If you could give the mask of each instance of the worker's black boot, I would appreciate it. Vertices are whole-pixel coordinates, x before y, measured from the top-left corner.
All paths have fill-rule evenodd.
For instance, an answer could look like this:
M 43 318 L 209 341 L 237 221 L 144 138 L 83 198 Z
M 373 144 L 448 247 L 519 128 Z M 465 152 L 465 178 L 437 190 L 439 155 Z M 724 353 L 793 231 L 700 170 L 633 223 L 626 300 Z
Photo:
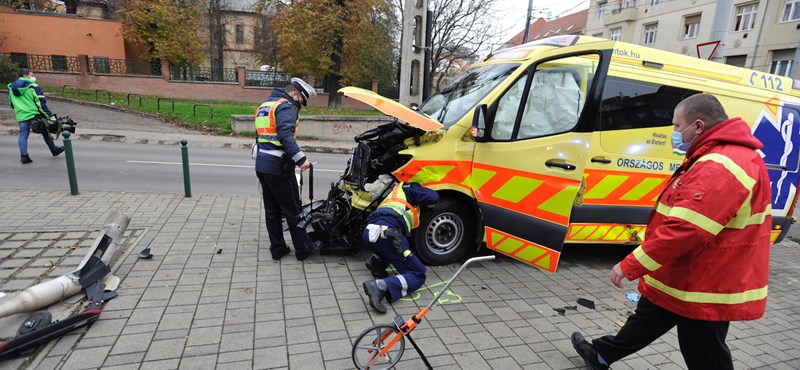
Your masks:
M 32 159 L 27 155 L 21 155 L 21 159 L 20 160 L 22 164 L 32 163 Z
M 377 254 L 372 254 L 368 259 L 365 265 L 370 271 L 373 277 L 377 279 L 382 279 L 388 277 L 388 273 L 387 273 L 382 260 Z
M 375 280 L 368 280 L 363 283 L 364 292 L 366 293 L 369 298 L 371 307 L 380 313 L 386 313 L 387 309 L 382 302 L 385 297 L 386 291 L 380 288 Z

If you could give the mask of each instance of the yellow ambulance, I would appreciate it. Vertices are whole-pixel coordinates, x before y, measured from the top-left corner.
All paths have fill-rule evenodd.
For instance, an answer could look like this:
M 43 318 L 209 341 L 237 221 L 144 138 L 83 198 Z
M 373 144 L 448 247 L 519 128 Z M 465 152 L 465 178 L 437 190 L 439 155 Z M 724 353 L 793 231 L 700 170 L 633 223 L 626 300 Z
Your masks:
M 685 97 L 702 92 L 718 96 L 730 117 L 742 116 L 765 146 L 762 151 L 772 182 L 773 242 L 781 240 L 793 221 L 792 214 L 797 194 L 800 141 L 800 81 L 631 44 L 583 36 L 559 36 L 500 51 L 473 66 L 414 111 L 366 90 L 349 87 L 341 90 L 344 95 L 363 101 L 399 119 L 394 125 L 362 134 L 338 191 L 352 209 L 368 210 L 381 200 L 367 191 L 381 173 L 391 173 L 398 181 L 417 182 L 440 192 L 441 200 L 433 209 L 422 209 L 421 222 L 413 237 L 417 255 L 428 265 L 452 263 L 484 242 L 489 249 L 545 270 L 555 272 L 564 243 L 641 243 L 650 213 L 667 180 L 684 159 L 671 145 L 673 108 Z

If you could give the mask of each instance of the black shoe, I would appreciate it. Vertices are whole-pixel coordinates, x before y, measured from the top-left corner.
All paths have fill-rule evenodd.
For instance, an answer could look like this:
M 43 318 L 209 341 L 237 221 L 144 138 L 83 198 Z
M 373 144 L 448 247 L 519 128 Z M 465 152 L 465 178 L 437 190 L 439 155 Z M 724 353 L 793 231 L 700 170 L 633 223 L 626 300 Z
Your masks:
M 375 280 L 369 280 L 362 283 L 365 294 L 369 297 L 370 306 L 378 312 L 383 314 L 387 312 L 387 308 L 385 306 L 382 302 L 385 296 L 386 291 L 379 288 Z
M 289 248 L 285 248 L 281 250 L 280 250 L 277 252 L 272 251 L 272 259 L 275 260 L 279 260 L 290 252 L 290 250 Z
M 31 158 L 27 155 L 21 155 L 21 159 L 20 160 L 22 164 L 25 164 L 33 162 Z
M 382 279 L 388 277 L 388 274 L 384 266 L 383 262 L 379 256 L 375 254 L 372 254 L 367 261 L 365 265 L 370 271 L 373 277 L 377 279 Z
M 575 349 L 584 361 L 587 369 L 592 370 L 604 370 L 609 369 L 609 366 L 601 364 L 598 359 L 597 353 L 592 346 L 583 336 L 580 332 L 574 332 L 571 337 L 571 341 Z
M 59 146 L 57 147 L 56 147 L 55 151 L 52 152 L 52 154 L 54 157 L 60 155 L 63 151 L 64 153 L 64 148 L 63 146 Z

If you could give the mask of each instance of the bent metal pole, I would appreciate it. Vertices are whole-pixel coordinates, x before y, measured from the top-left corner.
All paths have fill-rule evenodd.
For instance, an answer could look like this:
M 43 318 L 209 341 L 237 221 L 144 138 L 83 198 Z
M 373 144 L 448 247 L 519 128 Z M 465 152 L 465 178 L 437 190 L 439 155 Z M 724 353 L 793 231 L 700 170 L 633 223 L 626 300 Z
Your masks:
M 82 261 L 74 271 L 51 280 L 33 286 L 6 298 L 0 300 L 0 318 L 22 312 L 29 312 L 43 308 L 76 294 L 80 292 L 82 288 L 80 281 L 80 272 L 86 264 L 97 259 L 111 267 L 119 257 L 116 252 L 122 237 L 131 219 L 118 210 L 113 210 L 106 222 L 106 225 Z

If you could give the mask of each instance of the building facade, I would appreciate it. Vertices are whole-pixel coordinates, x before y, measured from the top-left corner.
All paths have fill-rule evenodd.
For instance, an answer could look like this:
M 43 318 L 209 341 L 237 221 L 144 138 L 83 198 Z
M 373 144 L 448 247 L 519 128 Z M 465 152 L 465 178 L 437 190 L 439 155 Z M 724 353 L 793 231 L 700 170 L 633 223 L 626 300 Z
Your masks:
M 733 0 L 715 1 L 703 0 L 674 1 L 670 0 L 591 0 L 585 35 L 594 36 L 637 44 L 691 56 L 697 56 L 697 44 L 718 40 L 722 42 L 713 59 L 728 64 L 800 79 L 798 64 L 800 60 L 800 0 L 763 0 L 759 1 Z M 713 32 L 715 23 L 719 32 Z

